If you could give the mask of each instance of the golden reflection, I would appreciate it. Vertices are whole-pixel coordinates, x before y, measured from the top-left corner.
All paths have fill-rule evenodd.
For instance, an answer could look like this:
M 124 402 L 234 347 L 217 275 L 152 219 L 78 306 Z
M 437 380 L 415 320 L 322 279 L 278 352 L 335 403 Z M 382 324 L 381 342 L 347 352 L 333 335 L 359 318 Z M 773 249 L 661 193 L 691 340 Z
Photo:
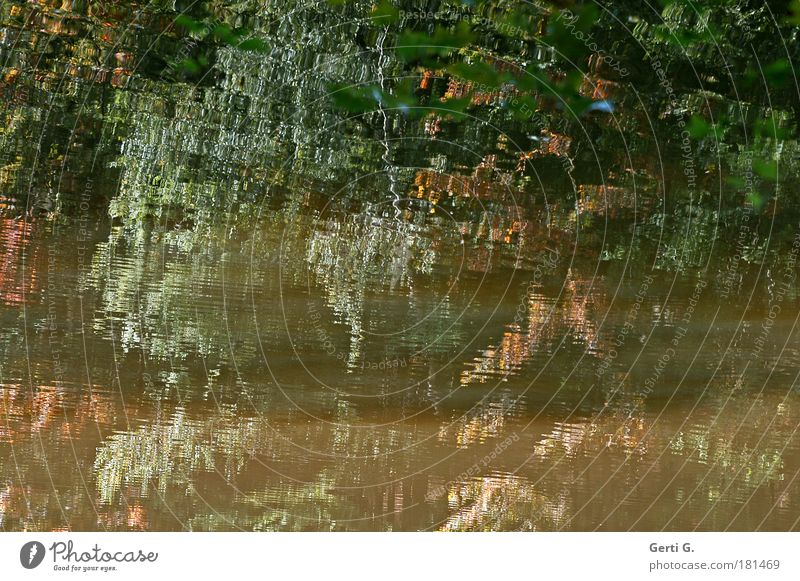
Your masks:
M 499 475 L 473 479 L 450 486 L 447 499 L 450 515 L 439 530 L 446 531 L 484 531 L 503 530 L 524 531 L 547 530 L 552 529 L 560 523 L 565 512 L 565 507 L 562 501 L 554 501 L 538 491 L 524 479 L 511 475 Z
M 0 256 L 3 260 L 0 264 L 0 302 L 11 305 L 20 304 L 30 299 L 30 295 L 38 291 L 38 259 L 36 250 L 38 246 L 34 245 L 34 252 L 30 254 L 25 253 L 31 241 L 33 224 L 24 219 L 0 218 Z M 27 254 L 26 261 L 22 258 Z
M 495 170 L 496 156 L 488 156 L 479 164 L 471 175 L 446 174 L 426 169 L 417 171 L 414 178 L 414 188 L 410 196 L 419 199 L 424 199 L 435 205 L 440 203 L 444 198 L 453 197 L 487 199 L 495 197 L 504 197 L 510 192 L 515 191 L 509 186 L 510 174 Z
M 507 378 L 520 370 L 522 366 L 537 354 L 546 354 L 550 347 L 547 343 L 558 339 L 560 334 L 565 328 L 570 330 L 577 341 L 583 343 L 590 352 L 597 352 L 600 347 L 592 308 L 591 281 L 580 281 L 570 271 L 564 288 L 565 296 L 557 305 L 553 300 L 530 289 L 528 295 L 524 299 L 526 307 L 526 319 L 523 324 L 509 322 L 498 345 L 489 347 L 480 353 L 461 375 L 460 384 L 465 385 Z
M 482 443 L 488 439 L 498 437 L 503 434 L 505 423 L 505 411 L 501 406 L 479 410 L 463 417 L 454 422 L 440 426 L 438 437 L 439 441 L 449 444 L 453 444 L 458 448 L 466 448 L 477 443 Z

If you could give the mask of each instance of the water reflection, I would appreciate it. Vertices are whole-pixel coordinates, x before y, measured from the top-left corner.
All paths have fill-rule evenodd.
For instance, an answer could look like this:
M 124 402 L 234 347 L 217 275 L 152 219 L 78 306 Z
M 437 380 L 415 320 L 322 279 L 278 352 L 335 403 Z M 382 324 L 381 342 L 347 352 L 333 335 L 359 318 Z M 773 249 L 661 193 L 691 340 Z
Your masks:
M 0 526 L 4 530 L 461 530 L 794 529 L 800 502 L 796 323 L 797 211 L 789 204 L 758 209 L 687 189 L 679 167 L 661 161 L 651 143 L 626 149 L 598 122 L 597 165 L 566 131 L 505 132 L 481 120 L 459 126 L 440 113 L 420 119 L 387 113 L 344 119 L 325 98 L 326 82 L 384 77 L 398 63 L 369 44 L 359 22 L 341 15 L 321 32 L 316 19 L 275 15 L 248 24 L 277 47 L 268 57 L 215 46 L 212 73 L 195 83 L 165 81 L 164 69 L 186 40 L 153 12 L 88 2 L 59 7 L 9 3 L 3 9 L 4 56 L 0 236 Z M 584 90 L 606 99 L 625 88 L 597 81 Z M 276 40 L 314 37 L 303 51 Z M 435 72 L 423 71 L 420 88 L 436 82 Z M 57 48 L 40 48 L 42 31 Z M 135 18 L 141 35 L 124 34 Z M 732 167 L 745 154 L 728 151 Z M 451 80 L 452 99 L 464 88 Z
M 91 266 L 77 279 L 77 232 L 69 226 L 28 238 L 12 230 L 5 239 L 24 241 L 32 268 L 43 263 L 49 299 L 28 300 L 26 343 L 17 303 L 5 300 L 2 449 L 5 483 L 1 512 L 4 528 L 217 529 L 390 529 L 503 530 L 793 527 L 797 462 L 794 366 L 800 356 L 791 341 L 793 318 L 777 317 L 766 339 L 772 359 L 745 363 L 769 313 L 766 307 L 700 300 L 673 363 L 662 367 L 653 391 L 642 390 L 673 340 L 697 287 L 693 278 L 660 273 L 650 289 L 674 287 L 669 296 L 650 290 L 637 300 L 640 279 L 612 271 L 596 276 L 569 254 L 569 242 L 530 261 L 540 269 L 508 270 L 498 249 L 493 279 L 462 266 L 485 248 L 480 236 L 466 236 L 459 222 L 433 219 L 428 208 L 412 203 L 403 209 L 406 219 L 384 218 L 370 206 L 361 212 L 325 216 L 310 203 L 287 225 L 284 210 L 262 209 L 258 218 L 232 214 L 202 233 L 160 227 L 137 239 L 112 226 L 93 246 Z M 49 318 L 50 299 L 58 305 L 54 319 Z M 782 300 L 797 304 L 795 289 Z M 231 228 L 241 219 L 250 229 Z M 639 317 L 628 314 L 639 303 Z
M 13 218 L 5 218 L 0 221 L 0 252 L 3 258 L 3 263 L 0 269 L 0 300 L 7 305 L 20 305 L 32 294 L 37 290 L 37 272 L 35 268 L 26 267 L 25 260 L 27 247 L 31 239 L 31 231 L 34 225 L 24 220 Z M 36 255 L 27 258 L 36 265 Z

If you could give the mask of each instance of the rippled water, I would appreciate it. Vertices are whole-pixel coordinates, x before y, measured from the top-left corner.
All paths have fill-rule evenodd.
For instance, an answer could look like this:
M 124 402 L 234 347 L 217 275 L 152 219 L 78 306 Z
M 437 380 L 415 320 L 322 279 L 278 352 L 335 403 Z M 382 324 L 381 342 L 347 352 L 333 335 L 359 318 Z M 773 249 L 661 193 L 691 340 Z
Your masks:
M 314 56 L 293 55 L 284 72 L 240 62 L 257 57 L 222 50 L 216 65 L 227 74 L 205 87 L 168 84 L 126 67 L 126 51 L 105 38 L 99 48 L 72 42 L 22 91 L 29 48 L 4 49 L 6 90 L 21 91 L 5 101 L 0 203 L 0 529 L 7 530 L 785 530 L 799 527 L 800 423 L 797 266 L 799 213 L 791 208 L 677 201 L 681 171 L 647 149 L 635 152 L 639 181 L 612 171 L 601 180 L 587 163 L 568 171 L 557 147 L 533 175 L 517 171 L 518 157 L 492 129 L 449 127 L 435 140 L 425 126 L 388 118 L 332 131 L 339 119 L 320 105 L 315 79 L 295 83 Z M 5 12 L 5 32 L 35 45 L 38 26 L 56 40 L 85 34 L 86 20 L 30 20 Z M 358 59 L 320 74 L 376 74 Z M 106 50 L 116 55 L 118 70 L 91 70 Z M 285 84 L 269 92 L 264 84 L 275 79 Z M 323 34 L 317 50 L 333 50 Z M 306 107 L 295 99 L 308 88 Z

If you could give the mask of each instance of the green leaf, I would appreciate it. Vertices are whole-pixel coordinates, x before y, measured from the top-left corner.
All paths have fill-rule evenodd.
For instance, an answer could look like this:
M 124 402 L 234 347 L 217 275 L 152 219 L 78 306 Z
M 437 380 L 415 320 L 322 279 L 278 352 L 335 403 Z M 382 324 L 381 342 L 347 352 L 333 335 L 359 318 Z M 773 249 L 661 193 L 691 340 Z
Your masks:
M 239 35 L 229 26 L 226 24 L 219 24 L 212 32 L 213 36 L 221 41 L 231 45 L 238 43 L 238 39 Z
M 237 45 L 238 48 L 244 50 L 254 52 L 264 53 L 268 51 L 268 47 L 266 43 L 261 39 L 257 37 L 252 37 L 248 39 L 241 42 Z
M 462 21 L 453 32 L 439 26 L 433 35 L 420 32 L 403 32 L 398 39 L 396 52 L 401 59 L 411 62 L 423 60 L 433 57 L 446 56 L 457 50 L 468 46 L 474 39 L 474 35 L 468 23 Z
M 550 20 L 546 36 L 546 42 L 554 47 L 556 51 L 574 64 L 585 63 L 590 51 L 590 47 L 594 40 L 590 31 L 597 21 L 598 15 L 598 10 L 594 4 L 587 4 L 580 6 L 574 6 L 570 9 L 563 9 L 557 12 Z
M 766 201 L 761 195 L 756 193 L 753 193 L 746 196 L 746 200 L 757 210 L 762 208 Z
M 456 119 L 461 119 L 466 116 L 464 113 L 471 103 L 471 98 L 469 96 L 457 99 L 449 99 L 441 104 L 440 106 L 435 107 L 431 107 L 431 110 L 446 113 Z
M 383 0 L 378 4 L 373 7 L 371 17 L 372 15 L 373 20 L 377 21 L 382 24 L 386 24 L 396 22 L 400 16 L 400 11 L 387 0 Z
M 375 86 L 370 86 L 366 87 L 360 86 L 332 85 L 329 89 L 329 95 L 335 107 L 353 113 L 362 113 L 375 110 L 377 103 L 381 101 L 382 95 L 379 87 Z
M 180 61 L 176 64 L 176 69 L 181 72 L 186 73 L 190 75 L 195 75 L 199 73 L 202 69 L 201 64 L 196 60 L 192 58 L 187 58 Z
M 179 14 L 175 19 L 174 23 L 194 34 L 201 33 L 206 31 L 207 25 L 185 14 Z
M 471 64 L 463 63 L 456 63 L 447 67 L 447 72 L 456 77 L 491 88 L 496 88 L 500 86 L 511 78 L 510 74 L 506 72 L 500 74 L 492 65 L 481 62 Z
M 593 99 L 579 95 L 574 95 L 564 94 L 562 96 L 571 115 L 580 116 L 589 111 L 595 101 Z
M 544 90 L 546 81 L 542 78 L 544 74 L 536 64 L 527 67 L 524 73 L 514 78 L 514 84 L 522 91 L 540 91 Z
M 785 129 L 779 127 L 773 117 L 766 119 L 758 119 L 754 122 L 753 131 L 756 136 L 771 139 L 775 139 L 780 140 L 786 138 L 788 133 Z
M 534 96 L 524 95 L 526 96 L 515 97 L 508 102 L 513 115 L 516 120 L 526 121 L 531 119 L 539 108 L 539 102 Z
M 697 115 L 693 115 L 690 120 L 687 130 L 692 138 L 699 140 L 707 136 L 712 127 L 703 119 Z
M 753 162 L 753 168 L 756 173 L 763 178 L 768 180 L 775 181 L 778 179 L 778 166 L 777 161 L 766 161 L 755 159 Z

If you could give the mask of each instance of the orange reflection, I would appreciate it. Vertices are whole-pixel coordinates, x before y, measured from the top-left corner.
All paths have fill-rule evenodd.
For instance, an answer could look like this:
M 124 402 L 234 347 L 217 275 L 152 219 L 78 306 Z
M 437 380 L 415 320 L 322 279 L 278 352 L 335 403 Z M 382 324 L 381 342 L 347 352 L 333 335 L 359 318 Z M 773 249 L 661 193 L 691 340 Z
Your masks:
M 0 301 L 9 305 L 20 305 L 25 301 L 27 296 L 36 291 L 37 285 L 36 250 L 33 256 L 27 256 L 26 251 L 31 239 L 31 223 L 25 220 L 2 218 L 0 222 L 0 255 L 2 259 L 0 266 Z

